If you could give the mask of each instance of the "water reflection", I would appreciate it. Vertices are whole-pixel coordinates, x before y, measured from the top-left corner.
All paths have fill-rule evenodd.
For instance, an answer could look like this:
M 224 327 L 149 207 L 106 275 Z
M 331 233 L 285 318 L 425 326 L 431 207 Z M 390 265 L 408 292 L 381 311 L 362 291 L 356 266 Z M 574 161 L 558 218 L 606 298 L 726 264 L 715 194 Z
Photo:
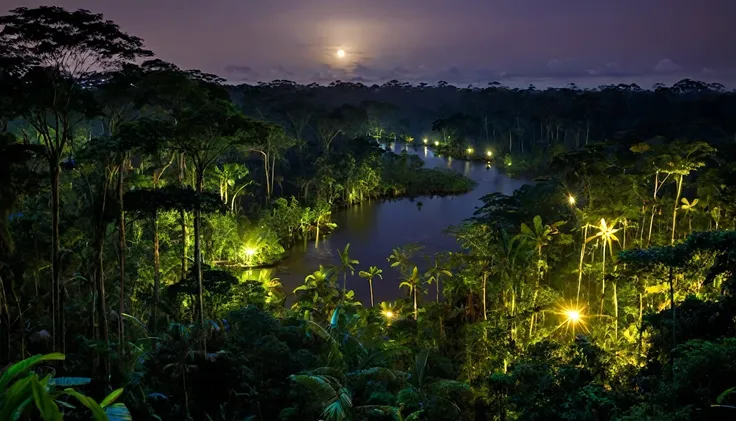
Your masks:
M 307 245 L 301 244 L 290 250 L 290 256 L 266 276 L 279 277 L 288 293 L 303 282 L 304 277 L 318 269 L 319 265 L 329 265 L 337 262 L 337 249 L 343 249 L 347 243 L 351 244 L 350 255 L 361 262 L 355 269 L 362 270 L 373 264 L 384 270 L 384 279 L 373 286 L 376 302 L 395 299 L 403 295 L 398 286 L 400 281 L 396 272 L 386 261 L 393 248 L 412 242 L 418 242 L 425 246 L 425 252 L 430 253 L 459 248 L 454 239 L 443 232 L 447 227 L 458 224 L 472 215 L 482 196 L 495 192 L 500 192 L 509 195 L 522 185 L 524 181 L 510 179 L 493 168 L 487 168 L 485 162 L 460 161 L 436 156 L 430 148 L 425 147 L 421 153 L 415 144 L 411 149 L 424 160 L 427 168 L 447 167 L 464 174 L 478 183 L 474 190 L 461 196 L 445 197 L 423 197 L 415 200 L 405 199 L 372 202 L 352 207 L 332 214 L 338 227 L 331 235 L 320 240 L 319 248 L 315 248 L 313 242 Z M 367 282 L 356 275 L 348 279 L 348 286 L 356 291 L 358 298 L 365 303 L 369 298 L 369 288 Z M 404 145 L 393 142 L 383 146 L 396 153 L 400 153 Z

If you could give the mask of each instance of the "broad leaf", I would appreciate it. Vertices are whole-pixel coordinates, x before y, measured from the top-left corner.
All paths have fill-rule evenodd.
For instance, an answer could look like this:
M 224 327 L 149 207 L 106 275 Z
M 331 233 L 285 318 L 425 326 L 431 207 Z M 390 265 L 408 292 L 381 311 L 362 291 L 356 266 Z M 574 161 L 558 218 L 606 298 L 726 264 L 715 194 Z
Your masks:
M 64 354 L 58 353 L 52 353 L 50 354 L 33 356 L 14 364 L 6 371 L 5 371 L 0 379 L 0 392 L 4 390 L 7 386 L 15 377 L 36 365 L 44 361 L 59 360 L 64 360 L 65 358 Z
M 132 421 L 132 417 L 129 411 L 126 406 L 122 403 L 115 403 L 105 409 L 105 413 L 110 421 Z

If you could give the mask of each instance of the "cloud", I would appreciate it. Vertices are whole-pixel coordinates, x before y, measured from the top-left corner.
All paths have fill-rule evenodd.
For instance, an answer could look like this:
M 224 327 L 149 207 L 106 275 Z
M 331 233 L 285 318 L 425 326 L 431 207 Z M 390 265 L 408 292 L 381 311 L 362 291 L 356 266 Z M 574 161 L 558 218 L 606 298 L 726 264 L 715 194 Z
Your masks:
M 230 64 L 225 67 L 225 71 L 228 73 L 235 74 L 243 74 L 248 75 L 253 74 L 253 70 L 251 67 L 247 66 L 236 65 Z
M 654 68 L 654 71 L 658 73 L 674 73 L 682 70 L 682 67 L 669 58 L 666 58 L 659 61 Z
M 294 76 L 294 72 L 289 71 L 283 66 L 279 64 L 269 69 L 269 76 L 275 79 L 285 79 Z

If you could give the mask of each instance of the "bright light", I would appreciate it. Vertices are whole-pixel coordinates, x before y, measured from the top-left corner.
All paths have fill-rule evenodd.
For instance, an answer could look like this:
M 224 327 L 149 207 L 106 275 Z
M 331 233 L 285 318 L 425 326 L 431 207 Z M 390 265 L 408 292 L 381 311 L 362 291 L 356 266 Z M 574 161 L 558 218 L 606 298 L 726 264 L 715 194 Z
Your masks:
M 428 139 L 427 138 L 423 138 L 423 143 L 426 144 L 428 143 Z
M 488 158 L 492 157 L 492 150 L 491 152 L 490 150 L 486 152 L 487 157 L 490 157 Z
M 337 53 L 337 57 L 340 58 L 344 58 L 346 55 L 345 51 L 342 49 L 338 49 Z
M 474 148 L 468 148 L 467 151 L 468 154 L 472 154 L 474 150 L 472 149 Z
M 246 255 L 249 257 L 251 257 L 255 255 L 256 254 L 256 250 L 252 248 L 247 248 L 245 251 Z
M 435 146 L 439 146 L 439 141 L 435 141 L 434 144 Z
M 392 319 L 395 315 L 392 310 L 387 310 L 383 312 L 383 315 L 388 319 Z
M 570 322 L 572 323 L 576 323 L 580 321 L 581 317 L 581 313 L 577 310 L 571 309 L 565 311 L 565 314 Z
M 576 198 L 571 195 L 569 195 L 568 200 L 568 201 L 570 205 L 574 205 L 576 202 Z

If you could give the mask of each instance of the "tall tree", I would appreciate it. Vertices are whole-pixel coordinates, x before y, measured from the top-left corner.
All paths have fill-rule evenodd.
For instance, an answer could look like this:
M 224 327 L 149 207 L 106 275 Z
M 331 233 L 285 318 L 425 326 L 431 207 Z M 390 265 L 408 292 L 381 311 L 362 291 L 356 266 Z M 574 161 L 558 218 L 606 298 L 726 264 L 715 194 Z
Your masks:
M 13 92 L 13 98 L 19 106 L 19 113 L 34 129 L 39 140 L 45 147 L 50 176 L 51 195 L 52 231 L 51 271 L 53 341 L 54 349 L 64 351 L 65 345 L 63 298 L 60 281 L 61 273 L 59 254 L 60 244 L 59 222 L 60 218 L 60 163 L 81 121 L 86 117 L 91 117 L 99 113 L 86 83 L 94 72 L 111 70 L 140 57 L 150 56 L 151 52 L 144 49 L 141 39 L 122 32 L 116 24 L 86 10 L 69 11 L 57 6 L 44 6 L 32 9 L 22 7 L 11 10 L 10 14 L 0 17 L 0 26 L 4 27 L 0 35 L 0 44 L 5 44 L 23 63 L 15 71 L 21 82 Z

